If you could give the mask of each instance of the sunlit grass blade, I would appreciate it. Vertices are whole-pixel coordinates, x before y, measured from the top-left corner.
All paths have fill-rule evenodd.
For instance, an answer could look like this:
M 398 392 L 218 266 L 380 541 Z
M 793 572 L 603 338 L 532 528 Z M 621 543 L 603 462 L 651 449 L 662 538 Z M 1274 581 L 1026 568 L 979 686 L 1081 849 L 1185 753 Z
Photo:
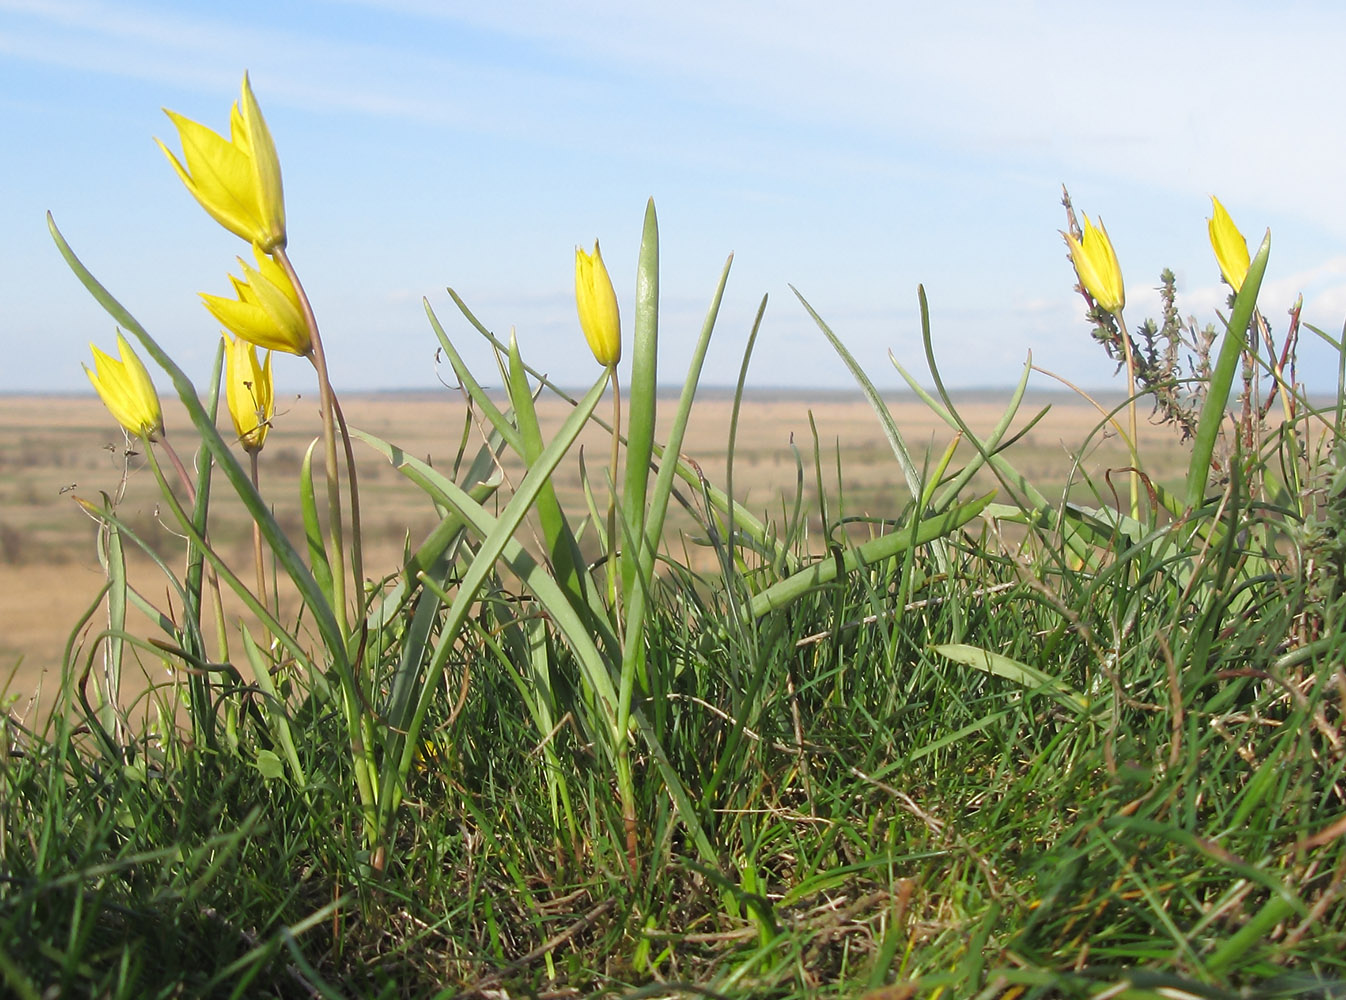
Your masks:
M 272 614 L 269 608 L 262 604 L 244 581 L 236 575 L 225 560 L 208 544 L 206 539 L 197 533 L 189 513 L 177 501 L 168 487 L 163 471 L 151 453 L 150 464 L 164 494 L 168 508 L 189 540 L 198 545 L 208 561 L 219 573 L 220 577 L 281 644 L 306 670 L 313 672 L 319 669 L 310 653 Z
M 437 470 L 399 448 L 363 431 L 353 428 L 352 435 L 386 457 L 395 468 L 425 491 L 450 508 L 455 529 L 470 528 L 475 536 L 483 539 L 493 535 L 499 528 L 502 519 L 489 513 L 480 502 L 482 498 L 464 490 Z M 594 633 L 580 618 L 569 599 L 558 602 L 559 595 L 564 593 L 544 567 L 515 539 L 502 546 L 500 559 L 535 595 L 550 614 L 567 623 L 562 631 L 569 635 L 586 635 L 592 646 Z M 581 665 L 590 672 L 589 681 L 597 690 L 611 692 L 611 703 L 615 705 L 615 692 L 602 656 L 587 659 L 581 657 Z M 615 635 L 604 622 L 593 622 L 603 631 L 597 637 L 614 649 L 616 644 Z M 481 559 L 479 550 L 472 558 Z
M 1014 506 L 995 505 L 997 517 L 1047 528 L 1062 527 L 1061 520 L 1052 505 L 1036 485 L 1016 469 L 1001 451 L 1003 438 L 1021 401 L 1032 365 L 1031 355 L 1026 361 L 1008 407 L 988 438 L 983 439 L 972 430 L 953 406 L 935 365 L 927 304 L 922 287 L 919 296 L 922 313 L 922 332 L 928 363 L 944 402 L 934 398 L 889 352 L 890 361 L 916 396 L 949 426 L 961 434 L 976 450 L 978 457 L 971 465 L 979 468 L 982 462 L 990 466 L 1007 489 Z M 1093 558 L 1089 548 L 1075 533 L 1062 528 L 1064 538 L 1073 556 L 1086 563 Z M 953 495 L 947 488 L 939 494 L 941 499 Z
M 440 583 L 453 572 L 455 562 L 445 552 L 437 562 L 418 573 L 419 592 L 413 614 L 397 638 L 397 663 L 392 674 L 386 711 L 389 720 L 403 720 L 409 718 L 416 701 L 420 697 L 422 672 L 430 646 L 430 637 L 444 605 Z
M 732 254 L 726 261 L 693 352 L 667 439 L 660 451 L 663 457 L 649 501 L 638 567 L 638 586 L 632 591 L 627 613 L 626 647 L 633 652 L 634 646 L 640 643 L 643 625 L 645 596 L 653 573 L 656 552 L 662 536 L 677 464 L 667 460 L 668 455 L 679 456 L 706 352 L 712 335 L 733 259 Z
M 757 551 L 775 553 L 778 558 L 785 549 L 771 534 L 760 520 L 753 516 L 741 505 L 735 504 L 732 509 L 732 519 L 741 540 L 748 540 Z M 498 351 L 505 355 L 508 351 L 508 345 L 493 334 L 474 316 L 451 287 L 448 292 L 474 328 Z M 578 402 L 544 373 L 525 362 L 524 370 L 552 393 L 574 406 Z M 678 454 L 675 459 L 675 474 L 690 486 L 700 490 L 704 477 L 690 464 Z M 709 496 L 718 512 L 729 514 L 731 509 L 723 489 L 707 483 Z M 592 418 L 593 422 L 608 433 L 612 433 L 612 424 L 596 413 Z M 662 462 L 665 452 L 664 447 L 655 441 L 652 446 L 652 456 Z M 432 315 L 432 322 L 443 344 L 446 338 Z M 601 518 L 594 522 L 601 527 Z
M 209 674 L 193 674 L 189 676 L 190 704 L 193 725 L 199 738 L 209 747 L 215 748 L 215 707 Z M 201 621 L 205 580 L 205 554 L 192 545 L 188 552 L 185 580 L 186 603 L 185 614 L 197 634 L 201 634 Z M 201 537 L 207 536 L 211 492 L 210 487 L 214 462 L 198 462 L 192 521 Z M 224 360 L 224 343 L 222 339 L 215 355 L 204 411 L 213 424 L 216 419 Z M 217 656 L 224 659 L 228 648 L 225 622 L 220 614 L 217 599 L 215 620 Z M 204 657 L 208 651 L 202 648 L 194 651 Z
M 437 512 L 442 511 L 440 520 L 421 543 L 407 557 L 396 582 L 386 591 L 382 600 L 372 607 L 367 619 L 371 632 L 376 632 L 395 621 L 400 611 L 419 590 L 421 573 L 432 573 L 450 549 L 462 538 L 467 526 L 463 518 L 432 495 Z M 483 446 L 464 478 L 470 498 L 480 504 L 496 492 L 504 480 L 494 452 L 497 441 Z M 400 449 L 384 444 L 390 451 L 384 452 L 385 458 L 400 453 Z M 360 433 L 353 429 L 352 437 L 361 437 Z M 397 465 L 399 460 L 394 457 L 393 464 Z
M 1030 356 L 1025 362 L 1018 381 L 1012 391 L 1001 416 L 984 439 L 969 434 L 970 429 L 951 406 L 943 412 L 953 418 L 960 434 L 960 439 L 970 441 L 976 454 L 950 481 L 941 487 L 934 501 L 937 510 L 955 498 L 971 480 L 973 476 L 1001 450 L 1004 439 L 1018 413 L 1025 393 L 1032 368 Z M 1019 433 L 1023 434 L 1046 415 L 1049 408 L 1043 407 Z
M 331 566 L 327 556 L 322 528 L 319 519 L 316 487 L 313 471 L 313 455 L 320 442 L 315 438 L 305 451 L 301 464 L 299 477 L 300 507 L 310 565 L 315 582 L 329 603 L 333 600 L 333 582 Z
M 1059 679 L 1051 677 L 1035 667 L 1012 658 L 967 644 L 954 643 L 931 646 L 931 651 L 954 661 L 995 676 L 1005 678 L 1032 690 L 1041 690 L 1074 709 L 1089 709 L 1090 698 L 1074 690 Z
M 624 534 L 637 541 L 645 536 L 646 501 L 657 410 L 657 358 L 659 315 L 659 235 L 654 200 L 647 201 L 637 267 L 635 316 L 632 346 L 631 378 L 628 394 L 628 413 L 622 515 L 625 523 Z M 624 599 L 628 599 L 637 577 L 638 553 L 624 544 L 621 554 L 621 575 Z
M 108 580 L 107 601 L 107 636 L 104 642 L 103 675 L 99 686 L 98 721 L 104 732 L 121 744 L 117 714 L 120 697 L 124 644 L 121 637 L 125 630 L 128 588 L 125 556 L 120 528 L 105 517 L 102 521 L 106 528 L 99 536 L 100 556 Z M 111 514 L 111 500 L 104 494 L 104 514 Z
M 672 493 L 676 464 L 665 459 L 660 465 L 646 515 L 644 536 L 633 540 L 639 548 L 636 579 L 627 596 L 621 660 L 617 728 L 622 741 L 619 766 L 626 766 L 628 745 L 626 737 L 636 676 L 645 655 L 644 646 L 656 555 L 662 538 L 669 500 Z M 713 332 L 733 259 L 731 254 L 724 266 L 692 355 L 663 454 L 679 456 L 706 352 Z M 629 799 L 624 805 L 628 810 L 628 849 L 633 842 Z
M 749 606 L 749 614 L 756 618 L 770 611 L 785 607 L 812 591 L 863 565 L 869 565 L 948 535 L 979 516 L 991 501 L 995 494 L 991 493 L 980 498 L 963 503 L 945 512 L 919 521 L 910 529 L 905 528 L 847 549 L 838 558 L 824 559 L 770 586 L 753 596 Z
M 1040 511 L 1050 510 L 1051 505 L 1045 496 L 1001 454 L 971 431 L 959 417 L 923 388 L 917 380 L 890 354 L 890 361 L 909 386 L 913 393 L 950 427 L 964 434 L 966 439 L 978 452 L 986 457 L 986 461 L 1010 488 L 1020 503 L 1026 502 L 1026 509 Z
M 110 582 L 105 579 L 92 600 L 76 620 L 66 638 L 60 663 L 61 671 L 61 683 L 54 709 L 48 716 L 47 722 L 43 729 L 43 735 L 49 733 L 53 722 L 64 719 L 66 712 L 74 707 L 74 686 L 79 673 L 77 660 L 80 647 L 79 640 L 103 605 Z
M 735 562 L 735 545 L 737 534 L 734 517 L 735 509 L 733 482 L 738 426 L 749 367 L 768 301 L 765 294 L 760 303 L 745 345 L 738 378 L 735 388 L 726 444 L 726 465 L 724 495 L 727 506 L 725 526 L 727 547 L 727 562 L 732 566 Z M 736 599 L 736 595 L 731 592 L 731 599 Z
M 185 604 L 187 597 L 185 587 L 156 549 L 116 514 L 109 498 L 104 493 L 104 506 L 100 507 L 80 498 L 76 500 L 90 516 L 116 530 L 120 536 L 124 550 L 126 541 L 134 543 L 144 557 L 160 571 L 171 595 Z M 174 637 L 181 636 L 184 641 L 196 647 L 201 645 L 201 634 L 195 623 L 188 619 L 178 622 L 154 605 L 134 587 L 127 582 L 126 600 L 160 628 L 166 636 Z M 100 566 L 106 557 L 100 552 Z M 110 571 L 104 566 L 105 575 Z

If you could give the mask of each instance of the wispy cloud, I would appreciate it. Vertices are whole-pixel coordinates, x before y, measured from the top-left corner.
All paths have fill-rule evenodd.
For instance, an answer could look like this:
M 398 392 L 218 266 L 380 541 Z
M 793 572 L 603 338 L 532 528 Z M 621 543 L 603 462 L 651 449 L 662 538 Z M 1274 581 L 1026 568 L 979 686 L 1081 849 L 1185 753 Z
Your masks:
M 500 117 L 464 96 L 525 90 L 554 91 L 565 82 L 515 66 L 478 65 L 462 52 L 442 55 L 420 51 L 415 44 L 364 43 L 322 33 L 320 21 L 302 31 L 188 8 L 147 10 L 130 3 L 81 2 L 77 0 L 0 0 L 0 10 L 25 16 L 0 28 L 0 52 L 34 62 L 216 94 L 234 89 L 242 64 L 267 66 L 267 94 L 269 101 L 312 110 L 395 117 L 426 123 L 488 127 Z
M 1346 237 L 1346 186 L 1338 182 L 1339 165 L 1346 156 L 1346 132 L 1323 109 L 1324 96 L 1346 92 L 1346 9 L 1330 4 L 1298 4 L 1274 17 L 1259 3 L 1180 5 L 1155 0 L 1091 9 L 1086 19 L 1071 0 L 915 7 L 874 0 L 850 0 L 829 4 L 754 0 L 728 5 L 710 0 L 636 7 L 620 0 L 529 0 L 523 3 L 443 5 L 425 0 L 395 0 L 395 9 L 424 18 L 468 23 L 547 45 L 570 58 L 660 78 L 694 95 L 768 115 L 856 127 L 893 143 L 952 146 L 972 155 L 1009 156 L 1073 175 L 1125 178 L 1194 196 L 1217 189 L 1230 199 L 1304 218 Z
M 1269 19 L 1256 6 L 1184 7 L 1151 2 L 1095 11 L 1082 31 L 1074 4 L 1064 2 L 983 4 L 913 9 L 875 0 L 819 4 L 757 0 L 727 5 L 706 0 L 635 6 L 615 0 L 527 0 L 506 4 L 446 4 L 424 0 L 339 0 L 329 8 L 363 8 L 406 20 L 407 36 L 394 43 L 352 41 L 324 31 L 321 18 L 311 18 L 303 30 L 261 26 L 261 19 L 88 0 L 3 0 L 0 7 L 26 22 L 0 32 L 0 50 L 13 56 L 218 92 L 238 75 L 240 54 L 268 68 L 271 97 L 315 110 L 348 111 L 491 132 L 540 135 L 562 144 L 572 141 L 556 123 L 588 105 L 595 119 L 624 121 L 610 141 L 664 143 L 661 129 L 640 136 L 640 101 L 603 86 L 617 81 L 628 92 L 648 85 L 664 116 L 671 94 L 689 104 L 756 114 L 758 126 L 806 122 L 921 156 L 932 146 L 1016 160 L 1057 175 L 1119 177 L 1193 195 L 1216 189 L 1243 204 L 1301 216 L 1346 237 L 1346 186 L 1336 182 L 1337 165 L 1346 157 L 1346 134 L 1323 119 L 1320 95 L 1346 90 L 1346 71 L 1337 56 L 1346 43 L 1346 12 L 1328 5 L 1301 5 L 1292 16 Z M 485 33 L 494 49 L 524 44 L 550 58 L 503 63 L 452 43 L 455 32 Z M 748 136 L 748 158 L 771 161 L 771 141 Z M 669 142 L 670 152 L 694 160 L 695 144 Z M 1319 192 L 1310 208 L 1299 195 L 1304 189 Z M 581 122 L 576 143 L 594 138 Z M 1283 183 L 1264 183 L 1273 171 Z

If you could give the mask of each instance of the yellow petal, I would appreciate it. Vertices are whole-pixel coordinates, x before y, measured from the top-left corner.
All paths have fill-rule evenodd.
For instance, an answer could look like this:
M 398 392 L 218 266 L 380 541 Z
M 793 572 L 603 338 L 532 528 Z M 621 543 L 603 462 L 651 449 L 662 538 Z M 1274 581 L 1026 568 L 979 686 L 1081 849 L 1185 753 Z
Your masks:
M 244 263 L 243 268 L 247 284 L 259 307 L 265 311 L 275 331 L 276 346 L 253 341 L 261 346 L 299 355 L 307 355 L 311 347 L 310 335 L 293 285 L 283 271 L 276 267 L 274 277 L 265 266 L 256 271 Z
M 128 386 L 137 398 L 148 402 L 155 418 L 155 423 L 159 422 L 159 399 L 151 378 L 146 368 L 119 330 L 117 336 L 120 354 L 122 358 Z
M 241 115 L 246 145 L 253 166 L 261 216 L 265 227 L 271 234 L 278 234 L 279 242 L 257 241 L 268 251 L 284 245 L 285 223 L 283 188 L 279 160 L 272 137 L 250 85 L 249 78 L 245 71 L 241 97 Z
M 173 164 L 180 178 L 193 196 L 210 215 L 226 229 L 251 242 L 256 241 L 262 226 L 256 198 L 251 166 L 247 156 L 234 145 L 207 127 L 171 111 L 165 111 L 178 129 L 185 165 L 161 142 L 156 141 Z
M 254 246 L 254 256 L 258 263 L 257 272 L 265 279 L 264 283 L 279 291 L 297 313 L 302 310 L 299 296 L 288 274 L 274 258 L 266 254 L 259 247 Z M 250 276 L 248 265 L 244 264 L 245 275 Z

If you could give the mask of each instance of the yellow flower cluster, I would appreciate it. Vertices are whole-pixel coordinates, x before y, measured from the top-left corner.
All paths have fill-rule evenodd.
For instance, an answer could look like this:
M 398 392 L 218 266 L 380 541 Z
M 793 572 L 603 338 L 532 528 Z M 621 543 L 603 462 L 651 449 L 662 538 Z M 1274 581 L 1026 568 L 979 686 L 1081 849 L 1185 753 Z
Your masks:
M 245 72 L 239 101 L 231 108 L 229 138 L 175 112 L 164 109 L 177 130 L 182 149 L 181 161 L 163 142 L 155 139 L 191 195 L 219 225 L 252 244 L 257 268 L 240 259 L 243 278 L 230 276 L 236 299 L 202 293 L 203 304 L 226 329 L 226 399 L 239 441 L 250 453 L 261 449 L 274 413 L 271 349 L 306 356 L 311 350 L 310 330 L 295 283 L 278 258 L 287 242 L 281 170 L 274 142 Z M 89 377 L 111 411 L 130 432 L 153 438 L 163 430 L 158 400 L 144 367 L 120 335 L 121 363 L 94 348 L 95 368 Z M 268 350 L 265 362 L 258 362 L 257 347 Z

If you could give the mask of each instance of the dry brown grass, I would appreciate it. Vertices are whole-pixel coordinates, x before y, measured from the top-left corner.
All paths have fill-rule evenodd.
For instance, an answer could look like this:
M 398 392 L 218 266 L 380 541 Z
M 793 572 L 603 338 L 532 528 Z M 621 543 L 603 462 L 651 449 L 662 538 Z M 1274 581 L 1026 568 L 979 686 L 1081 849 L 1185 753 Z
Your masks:
M 123 437 L 96 398 L 0 397 L 0 677 L 9 679 L 8 691 L 26 698 L 40 683 L 48 692 L 58 683 L 65 644 L 74 623 L 92 602 L 103 580 L 94 553 L 95 526 L 72 498 L 95 500 L 125 487 L 119 511 L 173 566 L 181 562 L 182 545 L 159 508 L 160 496 L 141 457 L 125 458 Z M 835 498 L 840 467 L 847 514 L 897 515 L 905 496 L 898 468 L 871 409 L 860 398 L 789 395 L 751 397 L 744 405 L 738 434 L 734 475 L 736 498 L 758 514 L 777 518 L 796 481 L 795 445 L 803 459 L 806 497 L 816 493 L 810 413 L 818 432 L 825 489 Z M 466 411 L 461 397 L 447 391 L 439 395 L 349 397 L 345 404 L 348 422 L 446 468 L 458 448 Z M 1051 412 L 1015 447 L 1014 464 L 1038 485 L 1064 483 L 1072 457 L 1090 437 L 1085 468 L 1094 474 L 1129 464 L 1117 438 L 1093 433 L 1101 418 L 1089 405 L 1065 396 L 1054 398 Z M 436 514 L 424 496 L 365 448 L 360 465 L 369 576 L 395 572 L 405 536 L 415 543 L 435 524 Z M 319 429 L 314 399 L 285 400 L 262 460 L 263 491 L 274 501 L 281 524 L 298 525 L 296 479 L 302 454 Z M 731 400 L 710 392 L 697 401 L 684 450 L 715 484 L 723 484 Z M 242 568 L 250 565 L 249 535 L 238 506 L 222 488 L 215 495 L 212 530 L 216 545 Z M 920 402 L 901 398 L 892 404 L 893 415 L 912 449 L 943 449 L 952 435 Z M 1149 469 L 1181 468 L 1181 449 L 1169 428 L 1145 426 L 1144 451 Z M 563 504 L 576 515 L 583 512 L 578 461 L 569 461 L 555 481 Z M 160 607 L 172 600 L 147 559 L 132 560 L 132 580 Z M 595 428 L 580 439 L 591 477 L 602 483 L 608 447 L 606 436 Z M 1000 415 L 1004 400 L 960 403 L 960 410 L 975 430 L 987 431 Z M 168 429 L 185 461 L 191 462 L 190 436 L 180 410 L 168 409 Z M 555 426 L 565 416 L 565 403 L 544 400 L 540 412 L 545 426 Z M 516 482 L 522 470 L 510 465 L 506 475 Z M 675 401 L 669 398 L 660 412 L 671 413 Z M 1024 406 L 1024 420 L 1039 407 Z

